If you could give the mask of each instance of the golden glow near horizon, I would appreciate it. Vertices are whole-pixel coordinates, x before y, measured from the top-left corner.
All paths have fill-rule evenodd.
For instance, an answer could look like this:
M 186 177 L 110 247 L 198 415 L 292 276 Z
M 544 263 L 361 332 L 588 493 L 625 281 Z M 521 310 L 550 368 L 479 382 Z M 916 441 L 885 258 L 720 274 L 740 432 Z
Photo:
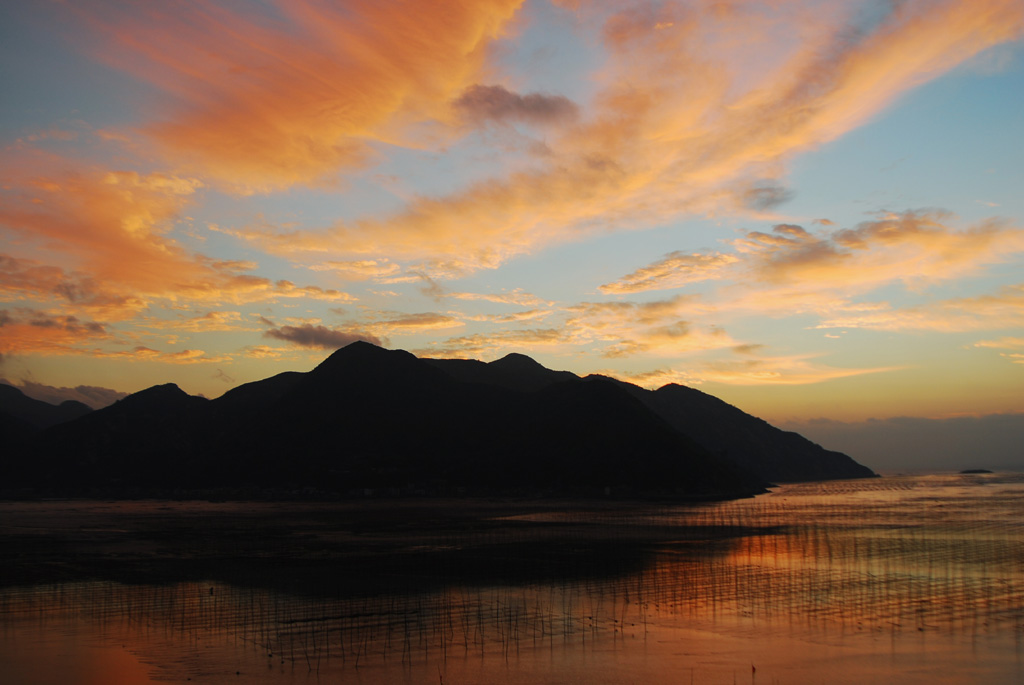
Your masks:
M 1024 412 L 1024 173 L 1019 153 L 1024 146 L 1024 5 L 1018 0 L 675 2 L 515 1 L 452 3 L 295 0 L 287 2 L 147 4 L 89 1 L 8 3 L 3 9 L 3 154 L 0 158 L 0 378 L 60 387 L 95 386 L 126 392 L 169 381 L 206 396 L 286 370 L 307 370 L 334 348 L 360 338 L 423 355 L 490 359 L 521 351 L 552 368 L 605 373 L 652 387 L 673 381 L 696 386 L 771 420 L 930 416 Z

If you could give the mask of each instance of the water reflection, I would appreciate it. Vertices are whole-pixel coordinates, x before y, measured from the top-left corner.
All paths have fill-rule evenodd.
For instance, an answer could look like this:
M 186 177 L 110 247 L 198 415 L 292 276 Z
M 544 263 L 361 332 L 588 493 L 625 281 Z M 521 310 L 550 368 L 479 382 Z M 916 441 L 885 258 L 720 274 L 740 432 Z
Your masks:
M 1024 478 L 938 476 L 790 486 L 758 499 L 696 506 L 530 506 L 507 514 L 505 503 L 469 518 L 412 527 L 353 525 L 351 510 L 325 521 L 310 508 L 274 509 L 277 522 L 306 521 L 301 546 L 278 530 L 261 531 L 275 544 L 245 547 L 258 553 L 226 564 L 243 545 L 237 540 L 215 549 L 202 539 L 189 546 L 190 563 L 172 562 L 153 538 L 181 542 L 165 516 L 180 523 L 178 505 L 164 503 L 159 525 L 144 523 L 152 502 L 134 510 L 133 554 L 115 538 L 133 531 L 101 504 L 52 504 L 77 507 L 79 525 L 97 526 L 113 555 L 72 555 L 74 570 L 90 576 L 40 584 L 20 582 L 0 590 L 1 662 L 37 676 L 65 656 L 64 683 L 100 668 L 113 669 L 127 681 L 292 682 L 340 675 L 357 682 L 556 682 L 585 673 L 588 682 L 822 682 L 861 682 L 898 676 L 902 682 L 1020 682 L 1024 612 Z M 43 504 L 30 516 L 13 504 L 6 521 L 40 522 L 48 511 Z M 44 549 L 21 560 L 25 568 L 53 570 Z M 8 525 L 5 541 L 29 534 Z

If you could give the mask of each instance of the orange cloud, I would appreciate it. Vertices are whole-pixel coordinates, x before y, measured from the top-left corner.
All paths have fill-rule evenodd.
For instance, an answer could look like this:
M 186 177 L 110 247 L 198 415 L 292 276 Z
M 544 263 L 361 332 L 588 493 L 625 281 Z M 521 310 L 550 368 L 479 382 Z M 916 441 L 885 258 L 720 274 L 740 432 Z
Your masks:
M 632 374 L 613 371 L 602 372 L 608 375 L 653 389 L 669 383 L 677 383 L 685 385 L 699 385 L 706 382 L 713 382 L 731 385 L 807 385 L 853 376 L 897 370 L 897 367 L 885 367 L 850 369 L 832 367 L 814 362 L 811 356 L 768 356 L 761 358 L 751 359 L 706 361 L 690 364 L 684 369 L 664 368 Z
M 92 169 L 69 170 L 60 160 L 46 159 L 46 175 L 22 174 L 16 167 L 18 163 L 12 159 L 0 169 L 5 187 L 4 201 L 0 206 L 0 225 L 50 249 L 68 256 L 97 282 L 121 284 L 141 293 L 164 292 L 171 285 L 211 277 L 214 271 L 199 264 L 163 235 L 171 228 L 180 211 L 199 185 L 195 180 L 157 174 L 142 176 L 132 173 L 109 172 Z
M 648 389 L 657 389 L 669 384 L 675 384 L 691 386 L 702 384 L 702 379 L 684 370 L 661 368 L 646 372 L 628 373 L 612 370 L 601 370 L 600 374 L 635 384 Z
M 954 332 L 1007 329 L 1024 327 L 1024 284 L 1002 287 L 997 294 L 973 297 L 948 299 L 917 306 L 898 308 L 879 302 L 874 311 L 833 317 L 822 321 L 816 328 L 859 328 L 894 331 L 905 330 L 923 330 L 945 332 Z
M 1003 349 L 1024 349 L 1024 337 L 1005 337 L 995 340 L 980 341 L 973 344 L 973 347 Z
M 82 352 L 82 344 L 111 338 L 111 333 L 105 324 L 93 321 L 83 321 L 74 316 L 56 314 L 24 308 L 13 310 L 0 310 L 0 355 L 21 354 L 62 354 Z
M 794 224 L 777 224 L 771 232 L 750 232 L 732 242 L 737 254 L 682 255 L 674 253 L 601 288 L 609 293 L 675 288 L 695 279 L 703 265 L 707 265 L 711 276 L 724 283 L 709 300 L 717 312 L 754 311 L 771 315 L 805 313 L 852 315 L 838 320 L 881 320 L 886 304 L 853 302 L 851 298 L 897 282 L 916 292 L 928 286 L 981 273 L 988 266 L 1007 262 L 1024 251 L 1024 230 L 992 220 L 961 229 L 956 227 L 951 216 L 938 211 L 910 211 L 898 214 L 892 213 L 850 229 L 812 232 Z
M 550 310 L 539 310 L 535 309 L 507 314 L 495 314 L 473 315 L 465 317 L 469 320 L 481 322 L 510 323 L 528 321 L 532 321 L 546 317 L 554 313 Z
M 626 357 L 638 354 L 679 354 L 731 346 L 736 344 L 724 330 L 696 322 L 698 315 L 706 309 L 696 297 L 682 295 L 666 300 L 641 303 L 631 302 L 586 302 L 564 308 L 556 313 L 562 316 L 560 343 L 570 343 L 577 347 L 589 345 L 606 357 Z
M 231 362 L 232 358 L 228 355 L 206 356 L 205 351 L 188 349 L 175 352 L 164 352 L 143 346 L 138 346 L 129 351 L 123 351 L 111 352 L 99 350 L 91 350 L 89 353 L 91 357 L 104 358 L 127 359 L 141 361 L 153 361 L 163 363 L 180 364 L 217 363 Z
M 81 308 L 87 310 L 94 316 L 108 321 L 122 319 L 143 309 L 146 302 L 128 293 L 115 293 L 97 283 L 95 279 L 83 273 L 65 270 L 59 267 L 45 264 L 37 260 L 21 258 L 0 254 L 0 297 L 8 302 L 19 301 L 42 303 L 48 305 L 64 303 L 71 308 Z
M 178 332 L 250 331 L 260 330 L 244 322 L 241 313 L 232 311 L 210 311 L 200 315 L 186 318 L 180 317 L 169 319 L 146 318 L 139 321 L 139 325 L 149 329 L 168 329 Z
M 60 305 L 71 312 L 86 311 L 110 321 L 122 320 L 138 313 L 155 300 L 243 303 L 296 297 L 343 303 L 355 298 L 341 291 L 313 286 L 300 286 L 286 280 L 273 280 L 242 273 L 258 266 L 250 261 L 213 259 L 188 251 L 171 237 L 202 184 L 195 179 L 157 173 L 148 174 L 83 167 L 76 162 L 28 148 L 8 148 L 11 155 L 0 162 L 0 229 L 16 238 L 22 251 L 46 256 L 46 260 L 0 254 L 0 292 L 7 297 Z
M 513 304 L 523 306 L 550 306 L 555 303 L 540 298 L 519 288 L 515 288 L 508 291 L 499 293 L 480 293 L 458 292 L 446 293 L 445 296 L 463 300 L 478 301 L 483 301 L 506 304 Z
M 347 280 L 383 280 L 392 278 L 399 275 L 401 271 L 401 267 L 385 258 L 378 259 L 350 260 L 331 260 L 321 263 L 311 265 L 310 269 L 316 271 L 327 271 Z
M 562 330 L 551 328 L 547 329 L 522 329 L 450 338 L 441 342 L 431 342 L 430 346 L 411 351 L 418 356 L 441 358 L 490 358 L 502 356 L 512 350 L 544 350 L 548 351 L 562 349 L 571 344 L 570 337 Z
M 1018 337 L 1003 337 L 996 340 L 987 340 L 974 343 L 973 347 L 980 348 L 986 348 L 1010 350 L 1019 350 L 1024 349 L 1024 338 Z M 1018 352 L 1000 352 L 1000 356 L 1008 360 L 1012 363 L 1020 364 L 1024 364 L 1024 353 Z
M 269 190 L 319 180 L 341 169 L 362 165 L 373 153 L 369 141 L 419 146 L 420 142 L 403 133 L 411 124 L 452 119 L 450 102 L 481 75 L 488 42 L 500 35 L 522 1 L 508 0 L 440 4 L 406 0 L 382 3 L 371 0 L 352 0 L 339 6 L 320 0 L 291 0 L 274 3 L 261 14 L 256 6 L 244 10 L 204 3 L 128 5 L 90 2 L 75 7 L 84 24 L 96 32 L 95 51 L 105 61 L 164 91 L 169 101 L 160 109 L 170 113 L 164 121 L 143 127 L 167 156 L 193 172 L 241 190 Z
M 341 222 L 322 231 L 245 228 L 234 233 L 273 252 L 301 260 L 318 260 L 331 253 L 410 261 L 433 278 L 450 277 L 497 266 L 509 258 L 610 227 L 620 230 L 642 227 L 693 212 L 766 212 L 788 195 L 778 182 L 788 158 L 838 137 L 866 121 L 906 91 L 945 72 L 991 46 L 1017 38 L 1024 30 L 1024 6 L 1015 0 L 907 2 L 855 37 L 845 17 L 832 6 L 737 4 L 664 3 L 655 9 L 608 10 L 604 4 L 580 3 L 579 12 L 604 22 L 605 67 L 593 77 L 599 88 L 591 103 L 583 104 L 578 122 L 552 131 L 544 138 L 545 152 L 531 165 L 473 185 L 445 197 L 416 197 L 395 214 Z
M 816 363 L 808 355 L 770 357 L 759 359 L 727 360 L 704 363 L 694 374 L 704 381 L 736 385 L 807 385 L 837 379 L 869 374 L 899 370 L 900 367 L 838 368 Z
M 758 278 L 772 282 L 814 282 L 816 287 L 843 287 L 849 289 L 869 289 L 895 280 L 914 286 L 959 278 L 976 272 L 985 266 L 1007 261 L 1013 254 L 1024 251 L 1024 230 L 991 220 L 961 231 L 947 225 L 951 217 L 936 211 L 920 212 L 909 211 L 899 214 L 890 213 L 879 220 L 866 222 L 853 229 L 836 231 L 823 236 L 812 235 L 799 226 L 779 225 L 769 234 L 754 232 L 735 242 L 736 247 L 750 256 L 748 261 Z
M 276 348 L 263 345 L 246 346 L 241 352 L 241 356 L 251 359 L 280 359 L 283 357 L 290 357 L 287 350 L 280 348 Z
M 734 347 L 739 344 L 720 328 L 696 322 L 697 315 L 708 308 L 693 296 L 678 296 L 667 300 L 647 302 L 586 302 L 567 307 L 528 310 L 506 314 L 464 314 L 459 312 L 388 315 L 369 313 L 350 324 L 359 330 L 370 331 L 379 336 L 414 334 L 463 326 L 469 323 L 480 324 L 485 331 L 445 339 L 417 351 L 429 356 L 488 356 L 509 348 L 547 352 L 577 350 L 587 347 L 607 357 L 625 357 L 641 354 L 679 354 L 711 349 Z M 495 299 L 502 304 L 510 302 L 507 297 L 471 297 L 465 299 Z M 519 300 L 523 293 L 511 293 L 512 301 Z M 536 325 L 543 318 L 547 327 L 541 328 Z
M 96 342 L 122 344 L 124 336 L 117 336 L 108 324 L 80 319 L 75 316 L 23 308 L 13 310 L 0 310 L 0 355 L 85 355 L 94 358 L 135 359 L 180 364 L 231 361 L 231 357 L 225 355 L 207 356 L 204 351 L 187 349 L 175 352 L 163 352 L 141 345 L 129 350 L 96 349 Z M 235 318 L 232 313 L 219 313 L 211 312 L 207 315 L 186 321 L 143 320 L 138 324 L 143 328 L 150 328 L 192 331 L 232 330 L 230 322 Z
M 374 328 L 393 332 L 405 330 L 430 330 L 445 329 L 465 325 L 461 321 L 449 315 L 430 312 L 425 313 L 406 314 L 375 323 Z
M 739 260 L 737 256 L 729 254 L 713 253 L 709 254 L 695 253 L 688 254 L 676 251 L 668 254 L 662 259 L 625 276 L 615 282 L 599 286 L 599 290 L 606 294 L 621 294 L 679 287 L 694 282 L 723 277 L 727 273 L 725 268 Z

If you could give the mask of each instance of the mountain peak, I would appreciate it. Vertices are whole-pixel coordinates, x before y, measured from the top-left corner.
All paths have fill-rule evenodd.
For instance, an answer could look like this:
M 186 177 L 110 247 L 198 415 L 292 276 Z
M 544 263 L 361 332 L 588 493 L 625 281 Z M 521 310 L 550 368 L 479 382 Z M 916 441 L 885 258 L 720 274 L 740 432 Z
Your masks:
M 360 386 L 364 388 L 377 387 L 381 393 L 387 387 L 404 387 L 436 381 L 440 372 L 405 350 L 391 350 L 360 340 L 338 349 L 311 371 L 297 386 L 299 392 L 313 392 L 313 386 L 320 388 L 317 392 L 331 393 L 339 388 Z M 447 378 L 441 373 L 441 378 Z
M 528 356 L 520 353 L 513 352 L 508 354 L 501 358 L 489 363 L 490 366 L 511 370 L 528 370 L 545 369 L 540 363 Z
M 348 358 L 360 356 L 368 357 L 372 355 L 376 355 L 381 356 L 392 351 L 365 340 L 356 340 L 332 352 L 322 363 L 325 363 L 335 357 L 344 358 Z
M 332 372 L 336 369 L 351 369 L 370 366 L 391 366 L 416 359 L 413 355 L 403 350 L 390 350 L 363 340 L 357 340 L 334 351 L 311 372 L 316 375 Z
M 153 386 L 138 392 L 129 395 L 107 408 L 116 411 L 157 411 L 188 406 L 209 401 L 204 398 L 190 395 L 173 383 L 167 383 Z
M 349 349 L 350 351 L 367 350 L 385 350 L 386 348 L 368 341 L 366 340 L 358 339 L 338 349 Z

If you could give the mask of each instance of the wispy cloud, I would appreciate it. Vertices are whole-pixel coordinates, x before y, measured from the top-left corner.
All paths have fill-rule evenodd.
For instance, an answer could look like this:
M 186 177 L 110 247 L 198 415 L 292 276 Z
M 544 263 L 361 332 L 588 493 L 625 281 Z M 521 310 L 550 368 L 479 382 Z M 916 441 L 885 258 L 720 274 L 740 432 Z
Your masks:
M 683 354 L 712 349 L 728 348 L 738 344 L 725 330 L 702 322 L 707 308 L 696 296 L 680 295 L 664 300 L 641 302 L 586 302 L 565 308 L 569 315 L 564 325 L 577 340 L 599 344 L 603 357 L 627 357 L 639 354 Z
M 995 340 L 989 340 L 979 341 L 973 344 L 973 347 L 983 348 L 1006 349 L 1024 349 L 1024 337 L 1003 337 Z
M 342 260 L 328 260 L 324 262 L 311 265 L 310 269 L 316 271 L 328 271 L 346 280 L 383 280 L 398 276 L 401 272 L 401 267 L 385 258 L 378 259 Z
M 97 358 L 118 359 L 128 359 L 138 361 L 147 361 L 171 364 L 181 364 L 185 365 L 209 363 L 220 363 L 229 362 L 233 359 L 228 355 L 219 355 L 207 356 L 206 351 L 195 349 L 187 349 L 171 352 L 158 350 L 144 346 L 137 346 L 130 350 L 118 351 L 108 351 L 96 349 L 89 351 L 90 356 Z
M 409 0 L 385 3 L 357 0 L 338 6 L 316 0 L 299 0 L 275 4 L 267 14 L 205 3 L 187 3 L 174 6 L 87 2 L 73 6 L 97 38 L 92 50 L 106 62 L 131 73 L 165 93 L 165 120 L 141 127 L 158 144 L 165 157 L 217 183 L 240 191 L 267 190 L 320 181 L 339 170 L 362 166 L 373 154 L 369 141 L 418 146 L 422 143 L 404 135 L 405 126 L 418 122 L 451 120 L 450 102 L 480 77 L 488 42 L 499 36 L 522 0 L 504 0 L 440 5 Z
M 716 278 L 720 285 L 713 295 L 704 297 L 709 307 L 718 312 L 740 311 L 773 314 L 813 313 L 825 316 L 829 327 L 852 327 L 858 323 L 901 318 L 884 302 L 862 302 L 854 299 L 895 283 L 913 294 L 939 284 L 982 274 L 990 266 L 1010 261 L 1024 252 L 1024 229 L 991 219 L 966 228 L 957 228 L 954 216 L 931 210 L 890 213 L 852 228 L 811 232 L 795 224 L 777 224 L 771 232 L 751 231 L 730 242 L 737 253 L 672 254 L 601 288 L 612 293 L 678 288 L 700 278 Z M 994 300 L 981 298 L 982 308 L 993 309 Z M 903 326 L 913 326 L 912 319 L 904 319 Z
M 494 314 L 472 315 L 465 317 L 471 321 L 503 323 L 509 323 L 529 321 L 533 321 L 547 317 L 554 313 L 550 310 L 542 310 L 534 309 L 506 314 Z
M 881 302 L 875 311 L 830 318 L 821 322 L 817 328 L 858 328 L 895 331 L 925 331 L 952 332 L 1015 329 L 1024 327 L 1024 284 L 1003 287 L 995 294 L 972 297 L 946 299 L 910 307 L 894 307 Z
M 236 311 L 209 311 L 204 313 L 189 317 L 180 316 L 167 319 L 160 319 L 153 317 L 141 319 L 138 324 L 146 329 L 167 330 L 172 330 L 176 332 L 205 332 L 252 331 L 261 329 L 245 321 L 241 313 Z
M 554 302 L 543 299 L 520 288 L 515 288 L 510 290 L 497 293 L 486 293 L 454 292 L 446 293 L 446 297 L 474 301 L 485 301 L 495 303 L 534 307 L 539 306 L 552 306 Z
M 665 4 L 656 9 L 629 8 L 609 14 L 606 6 L 582 2 L 578 11 L 604 22 L 603 42 L 607 63 L 594 77 L 599 89 L 591 101 L 581 105 L 580 122 L 545 139 L 549 155 L 532 167 L 479 182 L 443 197 L 417 197 L 396 213 L 341 222 L 323 230 L 269 230 L 261 226 L 242 229 L 236 233 L 267 250 L 301 260 L 321 253 L 344 253 L 418 262 L 430 273 L 455 275 L 498 266 L 510 257 L 583 236 L 598 228 L 631 229 L 694 212 L 765 210 L 787 196 L 778 179 L 789 157 L 832 140 L 864 123 L 902 93 L 943 73 L 990 46 L 1019 37 L 1024 26 L 1024 8 L 1011 0 L 982 0 L 978 2 L 904 2 L 871 28 L 852 33 L 840 11 L 780 4 L 771 15 L 760 4 Z
M 416 355 L 438 358 L 492 358 L 498 355 L 502 356 L 510 351 L 557 351 L 565 348 L 571 339 L 564 331 L 554 328 L 541 328 L 498 331 L 490 334 L 477 334 L 450 338 L 412 351 Z
M 9 298 L 24 298 L 76 314 L 87 313 L 113 322 L 131 318 L 158 300 L 169 302 L 244 303 L 298 298 L 335 302 L 351 302 L 352 295 L 335 289 L 271 279 L 246 273 L 259 265 L 249 260 L 214 259 L 188 250 L 172 237 L 203 185 L 195 179 L 157 173 L 143 174 L 82 166 L 80 162 L 32 149 L 16 148 L 0 164 L 0 198 L 0 229 L 17 238 L 21 250 L 29 246 L 36 257 L 30 258 L 9 254 L 0 255 L 0 293 Z
M 108 289 L 118 284 L 142 294 L 167 291 L 191 282 L 225 281 L 229 279 L 213 268 L 194 259 L 165 235 L 199 186 L 195 180 L 159 174 L 146 175 L 82 168 L 61 159 L 28 151 L 15 151 L 0 168 L 5 186 L 0 211 L 0 225 L 30 241 L 41 243 L 76 264 L 78 271 L 88 275 L 65 281 L 71 288 L 58 293 L 89 301 L 88 285 L 101 282 Z M 75 293 L 74 284 L 82 285 L 84 292 Z
M 432 312 L 421 312 L 423 313 L 404 314 L 368 320 L 365 324 L 366 329 L 379 335 L 384 336 L 434 330 L 439 330 L 462 327 L 466 324 L 458 318 L 448 314 Z
M 676 251 L 668 254 L 663 258 L 647 266 L 641 268 L 611 283 L 600 286 L 601 292 L 608 294 L 635 293 L 651 290 L 669 289 L 700 281 L 724 277 L 727 273 L 726 267 L 739 261 L 738 257 L 732 254 L 714 253 L 684 253 Z
M 695 385 L 712 382 L 728 385 L 808 385 L 837 379 L 896 370 L 898 367 L 839 368 L 819 362 L 811 355 L 765 355 L 757 358 L 735 359 L 723 359 L 711 361 L 696 361 L 682 368 L 661 368 L 647 372 L 624 373 L 617 371 L 605 371 L 606 374 L 653 389 L 672 383 Z

